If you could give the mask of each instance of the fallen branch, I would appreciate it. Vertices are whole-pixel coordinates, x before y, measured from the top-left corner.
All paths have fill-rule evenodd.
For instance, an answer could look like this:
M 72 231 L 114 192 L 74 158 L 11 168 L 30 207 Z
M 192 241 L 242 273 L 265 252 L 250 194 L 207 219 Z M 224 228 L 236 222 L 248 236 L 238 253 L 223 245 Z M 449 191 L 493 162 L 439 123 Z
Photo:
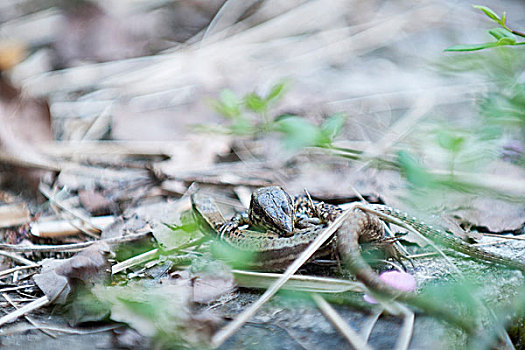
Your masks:
M 20 317 L 25 315 L 46 305 L 51 302 L 46 295 L 34 301 L 27 304 L 11 313 L 8 314 L 0 318 L 0 327 L 5 324 L 13 321 Z
M 148 232 L 141 233 L 125 236 L 86 242 L 80 243 L 57 245 L 33 245 L 27 246 L 8 244 L 0 244 L 0 248 L 8 251 L 23 252 L 73 252 L 81 250 L 99 242 L 104 242 L 111 245 L 123 243 L 142 239 L 148 236 L 152 232 L 148 231 Z

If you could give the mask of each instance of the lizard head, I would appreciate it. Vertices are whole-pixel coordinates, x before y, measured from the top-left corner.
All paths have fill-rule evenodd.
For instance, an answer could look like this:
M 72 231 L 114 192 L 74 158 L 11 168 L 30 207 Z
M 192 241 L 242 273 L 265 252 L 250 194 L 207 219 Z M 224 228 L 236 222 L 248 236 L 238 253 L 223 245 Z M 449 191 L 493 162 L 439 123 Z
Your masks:
M 252 193 L 250 206 L 248 214 L 249 218 L 253 225 L 265 227 L 283 236 L 289 236 L 293 234 L 294 228 L 295 214 L 293 202 L 291 198 L 281 187 L 275 186 L 271 186 L 258 189 Z

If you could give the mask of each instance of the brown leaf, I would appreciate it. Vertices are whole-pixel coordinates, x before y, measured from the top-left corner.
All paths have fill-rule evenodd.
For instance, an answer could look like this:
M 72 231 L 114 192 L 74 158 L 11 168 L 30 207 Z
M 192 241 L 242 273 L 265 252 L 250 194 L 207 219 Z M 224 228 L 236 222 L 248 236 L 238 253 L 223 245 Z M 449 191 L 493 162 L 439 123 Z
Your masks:
M 209 303 L 216 300 L 220 297 L 226 294 L 231 292 L 236 286 L 234 281 L 233 276 L 228 277 L 222 276 L 205 275 L 197 277 L 194 281 L 193 288 L 193 301 L 197 303 Z
M 56 273 L 56 268 L 63 264 L 65 261 L 54 259 L 46 259 L 43 261 L 41 273 L 33 276 L 33 279 L 37 285 L 52 302 L 59 304 L 65 304 L 71 292 L 71 288 L 66 277 Z
M 49 299 L 58 304 L 65 304 L 74 289 L 80 286 L 92 287 L 96 283 L 109 280 L 110 274 L 110 265 L 107 260 L 107 256 L 110 251 L 106 243 L 98 243 L 90 246 L 69 259 L 48 259 L 44 260 L 43 266 L 40 274 L 33 276 L 33 280 Z
M 151 339 L 141 335 L 140 333 L 133 329 L 129 328 L 118 328 L 113 331 L 114 335 L 113 343 L 116 347 L 126 349 L 140 348 L 144 349 L 148 348 L 152 348 L 151 341 Z
M 111 16 L 96 4 L 89 2 L 80 2 L 74 6 L 66 6 L 66 11 L 63 22 L 59 24 L 60 28 L 55 43 L 59 66 L 72 66 L 81 61 L 90 61 L 101 62 L 127 58 L 143 54 L 146 42 L 138 39 L 126 25 L 130 18 Z M 139 30 L 143 27 L 139 26 Z
M 52 162 L 41 155 L 36 146 L 40 143 L 48 142 L 52 140 L 51 124 L 49 108 L 46 101 L 25 96 L 21 94 L 20 90 L 13 86 L 4 77 L 0 77 L 0 155 L 5 159 L 16 165 L 28 164 L 28 168 L 19 168 L 18 174 L 24 177 L 26 181 L 31 187 L 36 189 L 40 178 L 46 172 L 39 170 L 29 169 L 30 164 L 39 164 L 39 167 L 50 168 L 54 167 Z
M 519 203 L 512 203 L 496 199 L 490 198 L 477 198 L 472 201 L 468 209 L 460 210 L 454 213 L 463 221 L 477 227 L 485 228 L 490 232 L 496 233 L 501 232 L 516 231 L 523 227 L 525 223 L 525 206 Z
M 79 190 L 79 199 L 82 206 L 92 214 L 96 216 L 100 215 L 104 215 L 109 213 L 111 208 L 112 202 L 104 196 L 101 192 L 93 190 Z
M 207 261 L 203 259 L 195 261 L 192 265 L 191 271 L 183 271 L 174 275 L 178 281 L 182 281 L 187 280 L 191 285 L 193 289 L 192 294 L 192 301 L 198 303 L 209 303 L 214 301 L 222 296 L 231 292 L 236 286 L 233 275 L 231 272 L 229 267 L 220 261 Z

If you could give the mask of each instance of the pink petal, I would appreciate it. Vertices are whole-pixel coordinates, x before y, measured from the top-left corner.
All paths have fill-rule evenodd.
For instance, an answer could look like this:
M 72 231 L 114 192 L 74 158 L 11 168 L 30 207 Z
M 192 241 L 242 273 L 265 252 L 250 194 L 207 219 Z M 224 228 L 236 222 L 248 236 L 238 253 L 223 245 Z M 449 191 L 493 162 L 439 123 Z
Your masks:
M 391 270 L 380 274 L 379 278 L 383 281 L 388 285 L 396 289 L 403 291 L 409 292 L 415 290 L 417 286 L 417 282 L 413 276 L 405 272 Z M 367 302 L 372 304 L 376 304 L 378 302 L 371 296 L 365 294 L 363 299 Z

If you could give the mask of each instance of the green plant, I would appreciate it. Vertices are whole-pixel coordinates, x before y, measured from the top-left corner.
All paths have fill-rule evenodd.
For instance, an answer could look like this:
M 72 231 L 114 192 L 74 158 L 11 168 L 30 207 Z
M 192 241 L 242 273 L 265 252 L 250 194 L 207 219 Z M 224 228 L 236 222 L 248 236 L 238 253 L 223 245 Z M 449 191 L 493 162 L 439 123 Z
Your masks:
M 266 134 L 277 133 L 281 135 L 284 146 L 290 149 L 296 149 L 311 146 L 327 148 L 331 147 L 334 138 L 340 133 L 347 117 L 340 113 L 327 117 L 319 126 L 300 116 L 285 114 L 273 119 L 270 115 L 270 111 L 283 97 L 287 89 L 287 84 L 282 82 L 273 86 L 268 93 L 263 95 L 252 92 L 240 97 L 233 90 L 226 89 L 221 92 L 219 98 L 211 101 L 211 105 L 215 112 L 225 119 L 224 125 L 193 125 L 200 131 L 209 131 L 240 136 L 250 136 L 254 137 Z
M 505 11 L 501 17 L 491 9 L 485 6 L 478 5 L 474 5 L 474 7 L 485 13 L 491 20 L 499 25 L 499 26 L 488 31 L 489 34 L 496 39 L 496 41 L 477 44 L 465 44 L 455 45 L 446 49 L 445 51 L 474 51 L 503 46 L 512 46 L 525 45 L 525 41 L 518 42 L 518 37 L 525 38 L 525 33 L 509 28 L 506 23 L 506 15 Z

